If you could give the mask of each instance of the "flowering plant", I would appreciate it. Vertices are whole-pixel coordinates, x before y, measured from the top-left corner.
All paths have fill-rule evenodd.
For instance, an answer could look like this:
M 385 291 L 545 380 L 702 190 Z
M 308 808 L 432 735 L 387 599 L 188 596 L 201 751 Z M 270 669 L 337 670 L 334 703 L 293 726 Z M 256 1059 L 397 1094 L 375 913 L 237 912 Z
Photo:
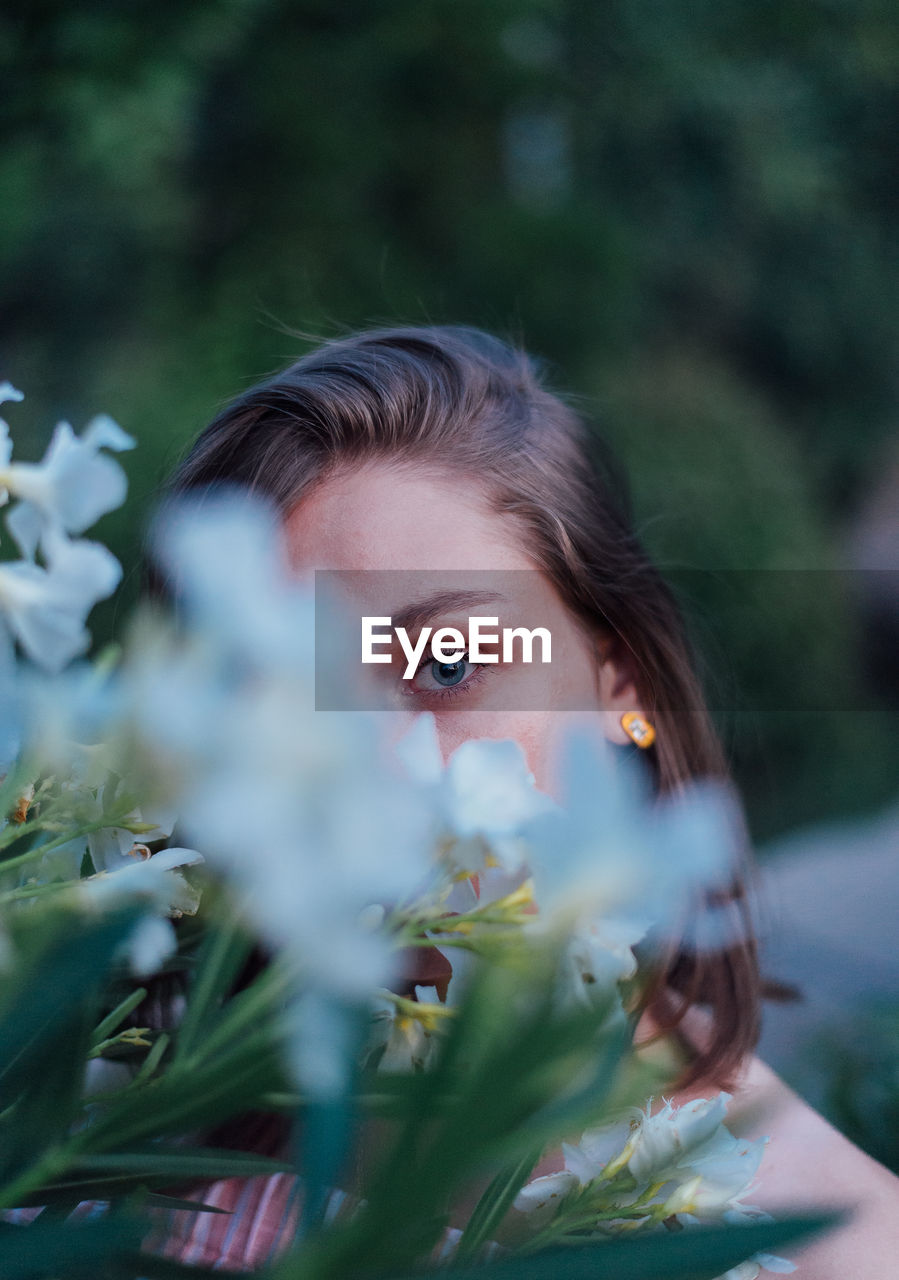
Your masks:
M 273 1270 L 283 1277 L 398 1276 L 429 1265 L 528 1277 L 538 1267 L 573 1275 L 739 1276 L 792 1267 L 768 1251 L 817 1225 L 808 1219 L 777 1223 L 741 1200 L 760 1162 L 763 1144 L 740 1142 L 723 1125 L 727 1095 L 653 1112 L 647 1101 L 675 1066 L 633 1046 L 640 975 L 633 948 L 665 933 L 700 887 L 727 883 L 735 835 L 732 797 L 710 784 L 652 802 L 637 775 L 609 760 L 592 737 L 571 735 L 561 805 L 538 791 L 516 742 L 467 741 L 444 763 L 428 715 L 391 749 L 378 715 L 314 710 L 312 598 L 288 574 L 273 512 L 245 496 L 219 492 L 168 510 L 157 524 L 155 548 L 178 608 L 176 618 L 144 606 L 120 650 L 84 663 L 89 608 L 115 588 L 121 569 L 105 547 L 79 536 L 125 497 L 124 474 L 110 454 L 134 444 L 109 418 L 95 418 L 80 437 L 61 423 L 41 464 L 13 462 L 5 423 L 0 430 L 0 502 L 20 559 L 0 565 L 0 1189 L 5 1275 L 77 1275 L 86 1263 L 108 1277 L 181 1275 L 164 1225 L 185 1212 L 212 1213 L 182 1189 L 218 1179 L 293 1176 L 302 1208 Z M 280 1113 L 293 1138 L 277 1158 L 209 1145 L 202 1135 L 253 1109 Z M 565 1170 L 529 1179 L 543 1151 L 583 1129 L 579 1145 L 564 1145 Z

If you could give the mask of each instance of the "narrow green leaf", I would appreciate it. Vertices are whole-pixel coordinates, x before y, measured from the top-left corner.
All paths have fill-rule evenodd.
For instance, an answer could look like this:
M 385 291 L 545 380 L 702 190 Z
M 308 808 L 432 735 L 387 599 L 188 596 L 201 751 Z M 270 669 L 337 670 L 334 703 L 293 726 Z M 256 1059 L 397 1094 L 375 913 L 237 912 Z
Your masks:
M 235 1176 L 252 1176 L 294 1171 L 291 1163 L 248 1153 L 226 1149 L 205 1148 L 185 1149 L 181 1147 L 166 1150 L 156 1149 L 105 1153 L 80 1157 L 72 1170 L 75 1177 L 83 1171 L 113 1171 L 183 1177 L 216 1178 Z
M 480 1248 L 488 1241 L 510 1208 L 515 1198 L 540 1156 L 541 1148 L 529 1149 L 521 1158 L 498 1173 L 487 1188 L 476 1205 L 457 1245 L 456 1257 L 461 1261 L 475 1256 Z
M 101 1152 L 111 1146 L 117 1149 L 166 1135 L 222 1122 L 230 1116 L 254 1108 L 265 1092 L 282 1088 L 284 1084 L 283 1069 L 279 1054 L 266 1034 L 237 1041 L 216 1059 L 190 1070 L 170 1068 L 159 1077 L 138 1088 L 130 1087 L 111 1102 L 84 1135 L 86 1151 Z
M 132 1086 L 143 1084 L 152 1077 L 171 1040 L 170 1034 L 161 1032 L 154 1041 L 133 1081 Z
M 169 1210 L 184 1210 L 194 1212 L 205 1212 L 229 1216 L 234 1211 L 198 1201 L 183 1199 L 156 1192 L 148 1192 L 145 1203 L 151 1207 Z
M 552 1250 L 523 1257 L 511 1258 L 478 1266 L 452 1266 L 441 1270 L 441 1280 L 558 1280 L 699 1280 L 713 1280 L 759 1251 L 770 1252 L 836 1225 L 841 1219 L 836 1215 L 810 1215 L 746 1226 L 690 1228 L 679 1232 L 662 1233 Z
M 92 1036 L 92 1047 L 95 1047 L 108 1038 L 117 1029 L 120 1024 L 141 1002 L 147 996 L 147 988 L 141 987 L 133 991 L 116 1006 L 96 1027 Z
M 207 926 L 207 931 L 200 948 L 186 1008 L 180 1024 L 174 1060 L 179 1063 L 189 1058 L 206 1038 L 213 1022 L 221 1017 L 221 1004 L 231 988 L 253 945 L 252 939 L 235 918 L 222 911 L 219 918 Z

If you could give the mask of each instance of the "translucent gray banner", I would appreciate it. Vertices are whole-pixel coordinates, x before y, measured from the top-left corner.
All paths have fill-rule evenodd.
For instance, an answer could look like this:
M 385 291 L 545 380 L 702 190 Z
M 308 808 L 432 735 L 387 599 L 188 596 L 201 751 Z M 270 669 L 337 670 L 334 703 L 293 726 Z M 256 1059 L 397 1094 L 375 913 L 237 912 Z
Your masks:
M 317 571 L 315 575 L 316 625 L 316 706 L 318 710 L 541 711 L 588 711 L 601 708 L 612 664 L 642 689 L 670 679 L 679 645 L 663 609 L 653 608 L 653 592 L 643 582 L 628 588 L 610 581 L 596 593 L 596 605 L 568 598 L 539 570 L 443 570 Z M 840 710 L 854 714 L 878 707 L 878 698 L 865 674 L 865 628 L 870 617 L 899 619 L 899 571 L 761 570 L 667 571 L 664 579 L 682 614 L 690 648 L 712 703 L 726 710 L 811 715 Z

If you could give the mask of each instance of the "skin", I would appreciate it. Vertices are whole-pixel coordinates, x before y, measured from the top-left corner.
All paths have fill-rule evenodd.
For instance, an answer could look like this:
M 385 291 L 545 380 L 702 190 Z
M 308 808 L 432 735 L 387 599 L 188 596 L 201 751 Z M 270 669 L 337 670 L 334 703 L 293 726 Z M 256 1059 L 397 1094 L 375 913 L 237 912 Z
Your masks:
M 407 603 L 444 586 L 456 589 L 465 578 L 502 592 L 505 602 L 443 612 L 431 624 L 464 627 L 470 614 L 499 616 L 500 626 L 523 621 L 551 629 L 552 664 L 528 668 L 530 683 L 523 687 L 521 668 L 497 664 L 480 683 L 449 699 L 441 696 L 429 670 L 411 684 L 401 679 L 406 660 L 395 645 L 393 663 L 371 668 L 385 698 L 398 688 L 391 714 L 396 735 L 405 731 L 417 711 L 433 710 L 443 759 L 468 737 L 513 738 L 520 742 L 539 788 L 558 795 L 558 743 L 573 721 L 616 743 L 628 741 L 619 723 L 622 712 L 641 709 L 628 669 L 617 662 L 607 636 L 587 634 L 567 610 L 553 585 L 528 553 L 522 530 L 511 516 L 494 514 L 477 483 L 408 464 L 369 463 L 334 473 L 305 496 L 284 522 L 292 568 L 303 579 L 322 569 L 344 571 L 342 581 L 364 612 L 395 617 Z M 816 1207 L 853 1208 L 850 1222 L 804 1248 L 782 1252 L 797 1262 L 802 1280 L 880 1280 L 891 1272 L 899 1247 L 899 1180 L 838 1133 L 754 1055 L 747 1060 L 732 1092 L 731 1117 L 745 1110 L 746 1122 L 734 1129 L 749 1138 L 768 1133 L 771 1140 L 760 1170 L 760 1187 L 748 1199 L 773 1213 Z M 699 1045 L 709 1030 L 704 1014 L 694 1009 L 685 1027 Z M 562 1167 L 561 1153 L 549 1153 L 535 1172 L 546 1173 Z M 677 1104 L 718 1091 L 711 1085 L 673 1096 Z M 637 1038 L 649 1038 L 655 1029 L 645 1015 Z M 371 570 L 394 571 L 380 578 Z
M 433 711 L 443 758 L 469 737 L 514 738 L 521 744 L 538 787 L 556 795 L 557 744 L 564 729 L 576 721 L 615 743 L 629 741 L 619 722 L 622 712 L 640 708 L 633 684 L 611 659 L 597 662 L 609 640 L 588 636 L 569 613 L 551 582 L 524 548 L 521 531 L 515 521 L 492 514 L 483 495 L 471 483 L 461 487 L 457 478 L 429 474 L 413 467 L 365 464 L 331 477 L 304 497 L 285 522 L 291 568 L 302 578 L 310 578 L 315 570 L 340 570 L 362 613 L 396 618 L 404 605 L 444 588 L 458 589 L 461 583 L 503 595 L 503 602 L 442 611 L 431 619 L 432 626 L 453 626 L 465 632 L 469 615 L 499 617 L 498 626 L 546 626 L 552 635 L 552 662 L 497 664 L 477 686 L 471 677 L 464 696 L 444 697 L 428 671 L 412 683 L 401 679 L 406 662 L 398 644 L 393 649 L 394 664 L 369 668 L 368 676 L 397 690 L 393 728 L 397 736 L 407 729 L 415 713 Z M 386 582 L 373 571 L 391 570 Z

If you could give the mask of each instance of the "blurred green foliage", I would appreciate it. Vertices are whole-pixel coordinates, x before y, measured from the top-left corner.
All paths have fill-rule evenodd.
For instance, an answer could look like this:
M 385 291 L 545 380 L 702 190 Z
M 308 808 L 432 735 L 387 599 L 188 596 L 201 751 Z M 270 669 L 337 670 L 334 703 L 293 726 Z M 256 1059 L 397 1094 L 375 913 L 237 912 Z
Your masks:
M 120 610 L 135 596 L 138 517 L 188 440 L 230 396 L 297 356 L 308 339 L 379 321 L 469 322 L 521 339 L 594 418 L 631 468 L 639 523 L 654 553 L 675 570 L 809 570 L 756 627 L 729 604 L 733 582 L 698 589 L 699 639 L 715 630 L 708 652 L 716 700 L 757 833 L 877 803 L 889 793 L 889 724 L 851 683 L 858 663 L 850 604 L 837 576 L 843 528 L 879 469 L 895 418 L 896 236 L 893 197 L 899 114 L 899 25 L 892 0 L 248 0 L 9 1 L 0 17 L 4 118 L 0 171 L 0 304 L 7 376 L 30 395 L 29 424 L 108 410 L 141 442 L 129 465 L 133 502 L 100 528 L 130 570 Z M 20 456 L 37 456 L 46 440 L 18 435 Z M 111 605 L 94 624 L 101 640 L 118 624 Z M 733 711 L 730 689 L 741 689 L 749 714 Z
M 845 1134 L 878 1160 L 899 1174 L 899 1004 L 881 999 L 876 1002 L 862 1001 L 851 1017 L 829 1034 L 820 1034 L 808 1047 L 808 1065 L 828 1063 L 827 1086 L 821 1109 Z

